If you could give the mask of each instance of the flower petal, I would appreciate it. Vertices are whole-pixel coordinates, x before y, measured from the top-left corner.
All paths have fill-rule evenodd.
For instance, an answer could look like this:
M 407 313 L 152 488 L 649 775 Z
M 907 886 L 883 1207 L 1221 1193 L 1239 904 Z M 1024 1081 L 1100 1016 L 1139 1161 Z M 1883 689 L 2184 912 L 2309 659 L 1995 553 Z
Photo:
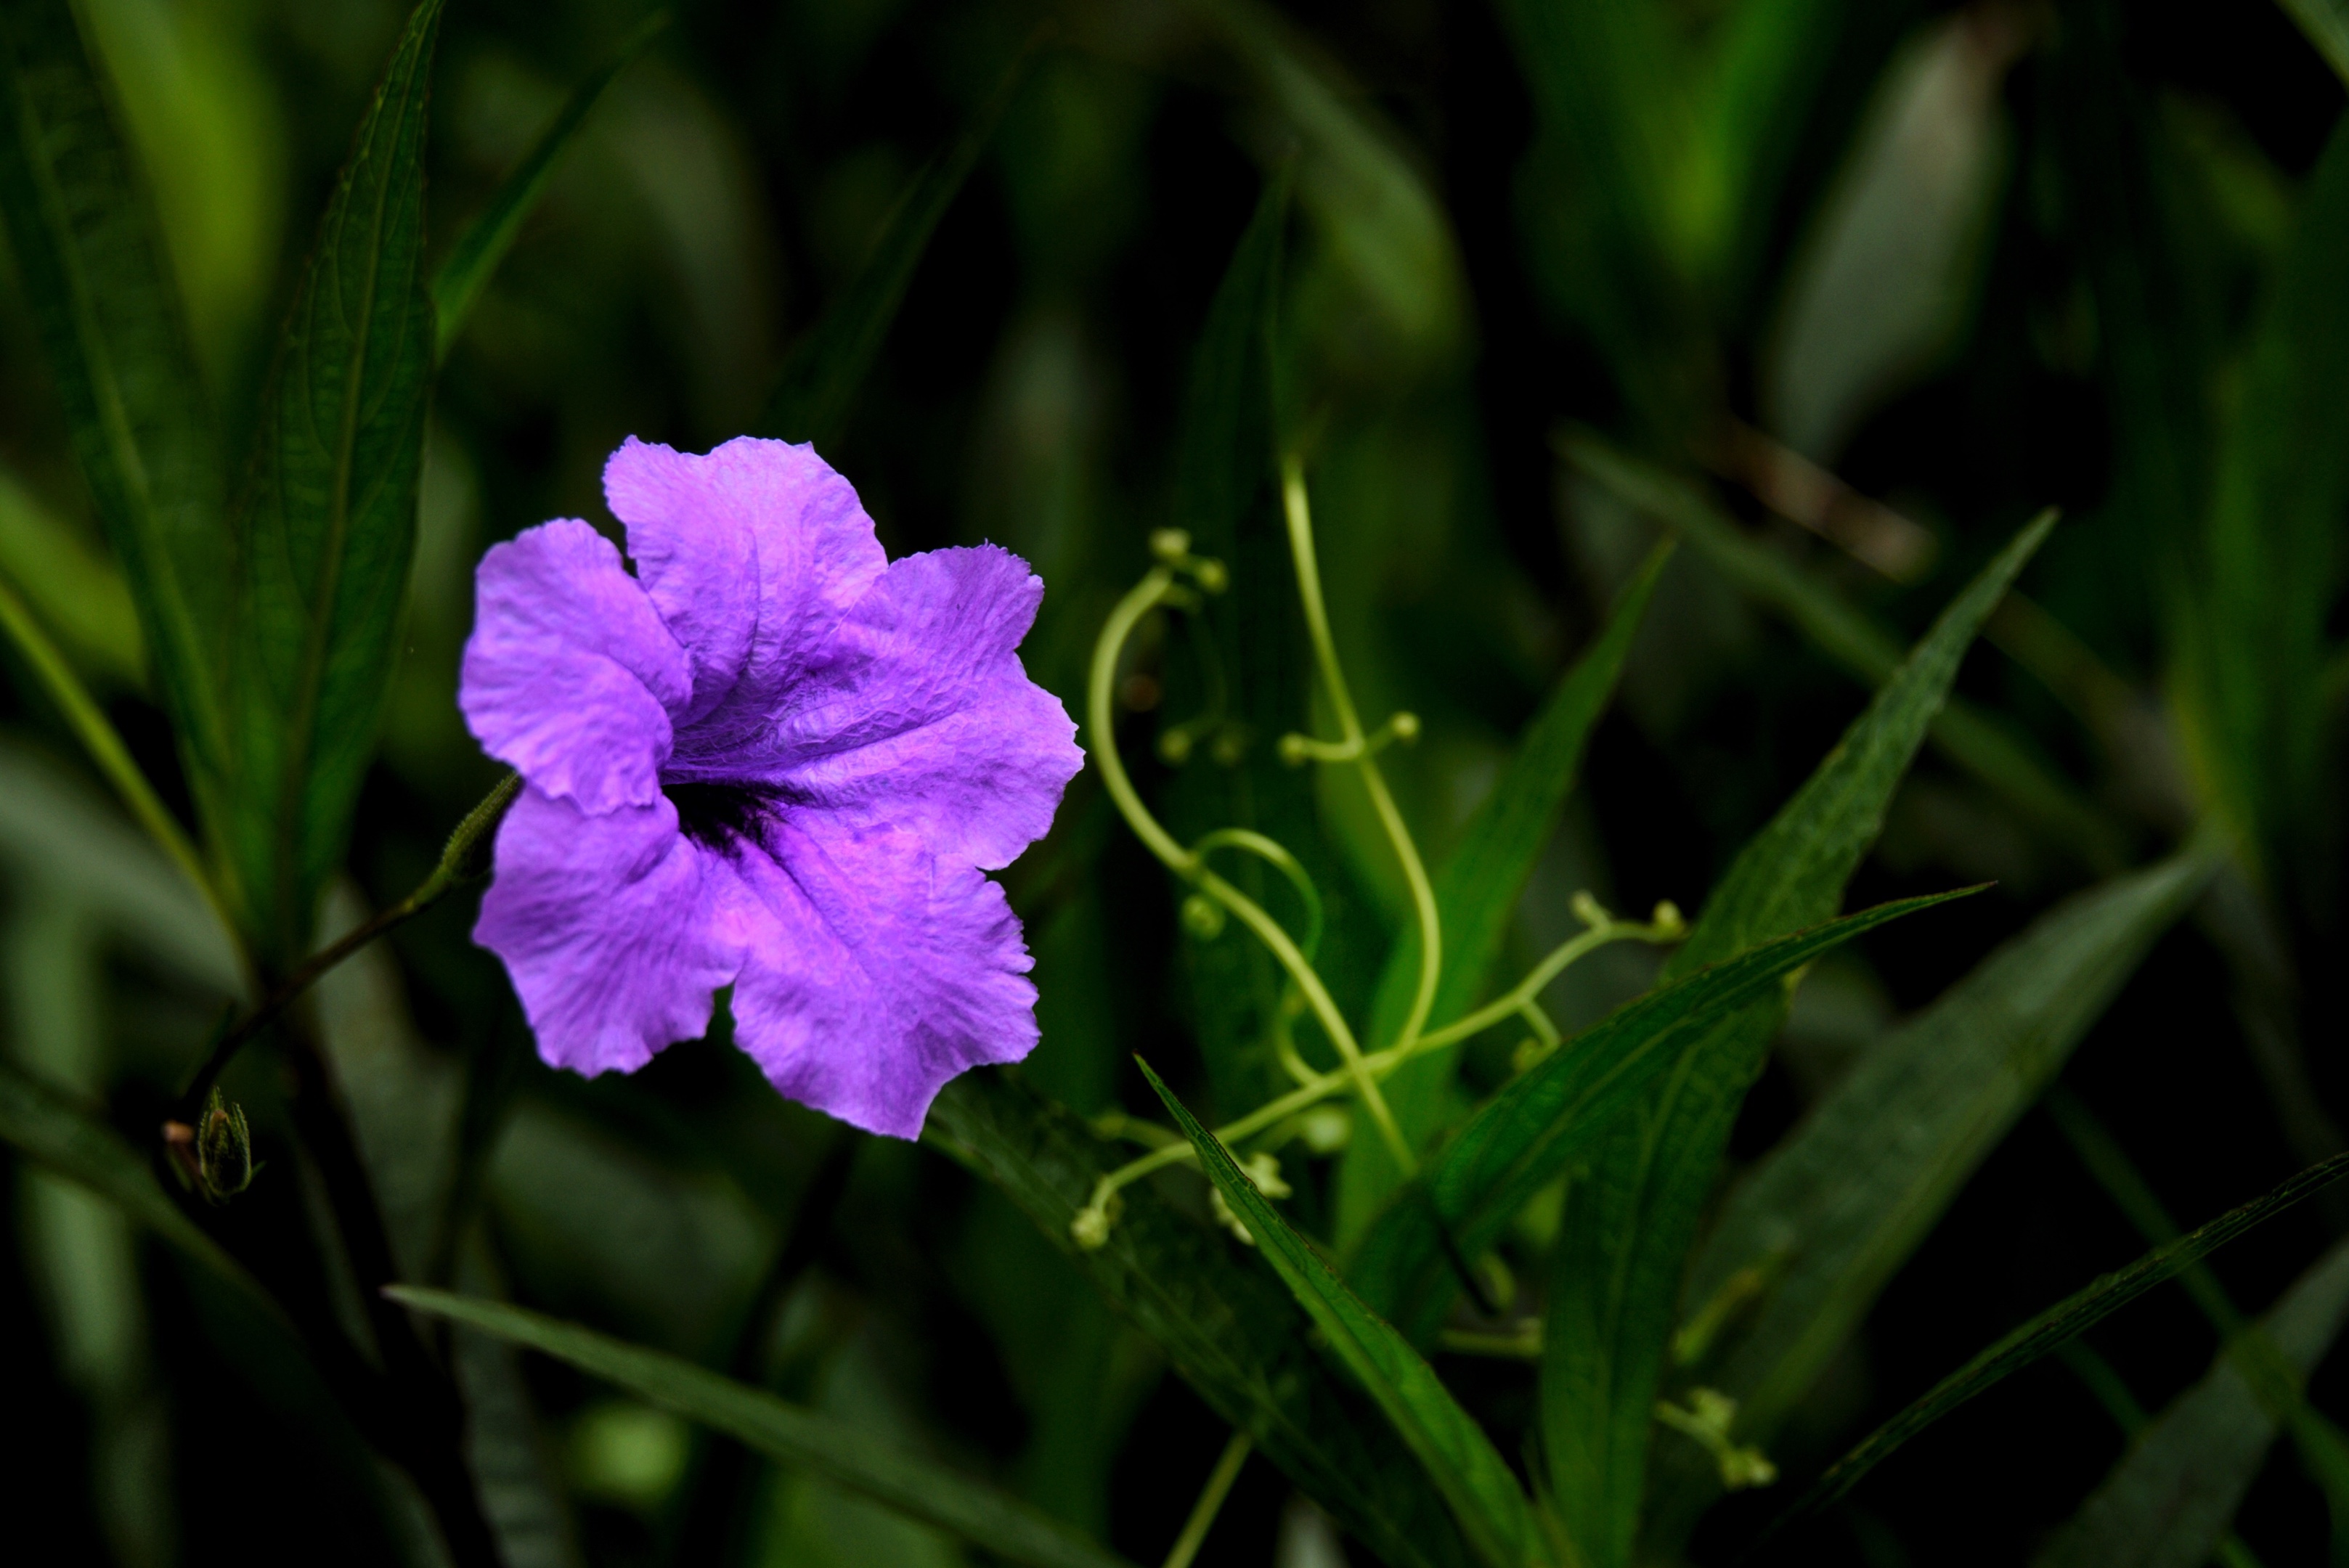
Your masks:
M 533 788 L 519 795 L 501 827 L 495 845 L 495 874 L 472 935 L 503 960 L 548 1064 L 592 1075 L 607 1070 L 634 1071 L 667 1045 L 707 1033 L 713 993 L 734 978 L 740 950 L 730 915 L 736 886 L 722 860 L 681 835 L 675 809 L 667 799 L 593 816 Z
M 1006 865 L 1048 830 L 1065 786 L 1083 762 L 1073 725 L 1059 700 L 1029 679 L 1015 650 L 1035 617 L 1043 584 L 1017 556 L 990 545 L 934 552 L 898 559 L 844 619 L 824 659 L 802 685 L 755 762 L 762 777 L 799 799 L 868 820 L 910 828 L 940 855 L 992 869 Z
M 843 615 L 883 573 L 886 559 L 851 485 L 805 445 L 741 437 L 700 456 L 630 438 L 610 459 L 604 473 L 607 504 L 627 528 L 629 552 L 661 617 L 691 655 L 693 698 L 678 723 L 697 731 L 679 749 L 714 755 L 766 728 L 790 686 Z
M 869 1131 L 909 1139 L 918 1136 L 929 1104 L 944 1083 L 972 1066 L 1022 1059 L 1038 1040 L 1029 954 L 1000 889 L 978 872 L 936 858 L 912 832 L 883 827 L 855 828 L 819 811 L 787 810 L 771 820 L 762 848 L 744 845 L 733 864 L 754 905 L 745 922 L 747 950 L 732 999 L 737 1038 L 781 1093 Z
M 491 753 L 516 768 L 536 790 L 572 799 L 590 814 L 658 799 L 657 769 L 673 746 L 669 709 L 682 707 L 689 690 L 686 656 L 637 583 L 626 573 L 616 548 L 583 521 L 563 520 L 541 525 L 488 551 L 478 571 L 476 625 L 465 650 L 459 700 L 471 729 Z

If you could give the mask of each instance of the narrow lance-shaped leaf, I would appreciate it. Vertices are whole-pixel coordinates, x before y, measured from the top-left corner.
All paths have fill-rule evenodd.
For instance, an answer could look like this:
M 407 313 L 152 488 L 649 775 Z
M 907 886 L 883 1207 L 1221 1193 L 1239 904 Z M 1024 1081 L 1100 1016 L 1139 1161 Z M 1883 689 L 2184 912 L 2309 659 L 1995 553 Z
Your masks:
M 1458 847 L 1433 877 L 1444 963 L 1430 1019 L 1437 1026 L 1465 1012 L 1478 999 L 1533 866 L 1555 832 L 1591 730 L 1615 689 L 1626 655 L 1671 552 L 1661 545 L 1623 592 L 1603 634 L 1562 677 L 1527 726 L 1510 761 L 1464 830 Z M 1455 1077 L 1459 1047 L 1434 1050 L 1400 1068 L 1381 1088 L 1405 1137 L 1420 1144 L 1459 1109 Z M 1355 1242 L 1402 1178 L 1382 1140 L 1366 1139 L 1354 1142 L 1340 1169 L 1338 1238 L 1341 1249 Z M 1391 1042 L 1409 1013 L 1419 975 L 1421 944 L 1414 925 L 1399 938 L 1381 975 L 1373 1006 L 1371 1039 L 1381 1046 Z
M 1122 1154 L 1066 1109 L 1044 1099 L 1010 1073 L 973 1073 L 950 1083 L 933 1105 L 925 1136 L 1002 1191 L 1080 1268 L 1118 1312 L 1157 1346 L 1204 1401 L 1373 1553 L 1394 1568 L 1461 1568 L 1470 1558 L 1444 1501 L 1376 1408 L 1324 1362 L 1308 1342 L 1310 1323 L 1275 1277 L 1235 1256 L 1233 1243 L 1171 1204 L 1147 1181 L 1123 1191 L 1123 1211 L 1101 1248 L 1075 1251 L 1068 1226 Z
M 1675 1342 L 1681 1373 L 1738 1400 L 1737 1441 L 1766 1443 L 1974 1171 L 2049 1081 L 2158 938 L 2181 913 L 2208 878 L 2209 855 L 2197 851 L 2069 899 L 1996 951 L 1923 1012 L 1870 1048 L 1794 1134 L 1737 1185 L 1692 1267 L 1681 1299 L 1682 1323 L 1726 1325 Z M 1716 1468 L 1692 1445 L 1673 1445 L 1661 1454 L 1649 1512 L 1651 1541 L 1678 1540 L 1719 1491 Z
M 1016 1498 L 936 1464 L 861 1428 L 787 1401 L 667 1353 L 620 1341 L 573 1324 L 511 1305 L 427 1289 L 392 1285 L 385 1293 L 409 1308 L 445 1318 L 546 1354 L 739 1440 L 779 1461 L 803 1469 L 897 1511 L 946 1531 L 1010 1562 L 1045 1568 L 1132 1568 L 1123 1559 Z
M 2222 438 L 2214 497 L 2200 550 L 2173 609 L 2184 653 L 2181 714 L 2190 758 L 2213 797 L 2271 877 L 2288 885 L 2304 872 L 2324 771 L 2324 667 L 2331 645 L 2327 630 L 2349 558 L 2342 544 L 2342 516 L 2349 507 L 2349 298 L 2339 285 L 2349 266 L 2349 122 L 2337 127 L 2307 184 L 2297 227 L 2251 347 L 2240 392 Z
M 585 120 L 611 84 L 670 23 L 670 15 L 663 10 L 643 20 L 610 59 L 576 87 L 533 147 L 500 186 L 488 205 L 455 243 L 432 280 L 431 294 L 437 315 L 435 361 L 445 358 L 460 333 L 475 300 L 499 267 L 546 189 L 564 153 L 572 146 Z
M 1570 1182 L 1553 1265 L 1541 1379 L 1542 1428 L 1560 1512 L 1593 1568 L 1615 1568 L 1630 1560 L 1637 1530 L 1662 1362 L 1688 1251 L 1738 1110 L 1784 1015 L 1784 995 L 1761 1001 L 1697 1042 L 1637 1107 L 1603 1134 L 1588 1177 Z M 1670 977 L 1832 915 L 1982 624 L 2053 525 L 2045 516 L 2023 531 L 1961 592 L 1802 789 L 1742 851 L 1713 892 L 1687 943 L 1665 965 Z
M 129 589 L 200 803 L 212 812 L 222 805 L 217 776 L 224 752 L 219 655 L 237 552 L 224 513 L 215 439 L 153 206 L 67 0 L 24 0 L 0 10 L 0 201 L 20 285 L 47 357 L 74 452 Z
M 2280 1421 L 2229 1349 L 2222 1349 L 2208 1373 L 2137 1439 L 2094 1493 L 2033 1560 L 2034 1568 L 2196 1568 L 2211 1560 L 2274 1441 Z M 2304 1379 L 2330 1350 L 2349 1315 L 2349 1243 L 2336 1246 L 2298 1279 L 2256 1328 L 2297 1378 Z
M 2344 83 L 2349 81 L 2349 6 L 2341 0 L 2280 0 L 2283 9 L 2298 24 L 2310 41 Z
M 1205 1173 L 1342 1362 L 1366 1387 L 1441 1491 L 1476 1552 L 1491 1568 L 1507 1568 L 1544 1561 L 1538 1525 L 1524 1492 L 1480 1426 L 1453 1398 L 1433 1371 L 1403 1337 L 1350 1291 L 1326 1260 L 1287 1223 L 1238 1167 L 1226 1149 L 1195 1119 L 1144 1062 L 1142 1070 L 1195 1149 Z
M 1955 1408 L 2060 1347 L 2147 1292 L 2180 1274 L 2229 1243 L 2349 1175 L 2349 1152 L 2308 1167 L 2267 1193 L 2149 1253 L 2125 1268 L 2101 1277 L 1998 1340 L 1925 1393 L 1837 1460 L 1788 1510 L 1773 1522 L 1756 1545 L 1775 1542 L 1789 1529 L 1826 1509 L 1849 1492 L 1866 1474 L 1916 1435 Z
M 1728 1018 L 1783 990 L 1783 977 L 1862 932 L 1977 890 L 1971 889 L 1882 904 L 1762 946 L 1657 989 L 1620 1008 L 1511 1081 L 1470 1119 L 1413 1181 L 1399 1190 L 1366 1238 L 1349 1275 L 1358 1292 L 1418 1344 L 1432 1339 L 1459 1286 L 1447 1255 L 1446 1236 L 1463 1256 L 1475 1257 L 1495 1242 L 1509 1221 L 1691 1047 Z
M 308 941 L 318 891 L 341 858 L 351 811 L 373 749 L 411 558 L 433 349 L 432 308 L 421 279 L 423 163 L 430 65 L 442 0 L 422 0 L 409 18 L 336 183 L 293 304 L 263 406 L 249 492 L 242 508 L 248 544 L 233 637 L 233 779 L 228 836 L 249 927 L 274 963 L 295 960 Z
M 827 448 L 843 428 L 859 390 L 881 349 L 935 230 L 958 195 L 1026 76 L 1036 48 L 1031 41 L 952 145 L 925 167 L 894 209 L 861 272 L 792 351 L 761 423 L 765 434 Z
M 1588 433 L 1577 433 L 1564 443 L 1564 455 L 1574 467 L 1624 501 L 1672 528 L 1711 565 L 1747 595 L 1781 614 L 1848 672 L 1868 686 L 1880 686 L 1894 675 L 1901 657 L 1892 637 L 1790 561 L 1749 539 L 1692 485 L 1627 456 Z M 2101 872 L 2119 870 L 2126 862 L 2116 826 L 2013 737 L 1961 699 L 1952 698 L 1935 715 L 1930 730 L 1937 749 L 2002 798 L 2054 849 Z

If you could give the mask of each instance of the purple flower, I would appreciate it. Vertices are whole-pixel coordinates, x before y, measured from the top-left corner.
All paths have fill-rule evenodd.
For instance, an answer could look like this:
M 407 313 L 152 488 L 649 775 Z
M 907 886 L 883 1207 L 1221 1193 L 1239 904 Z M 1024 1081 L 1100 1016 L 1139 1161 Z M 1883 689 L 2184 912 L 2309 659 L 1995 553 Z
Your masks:
M 604 488 L 636 568 L 585 521 L 553 521 L 489 551 L 477 573 L 477 622 L 463 661 L 460 702 L 475 737 L 526 780 L 496 838 L 495 874 L 473 935 L 503 959 L 548 1063 L 588 1073 L 636 1069 L 666 1045 L 706 1032 L 716 989 L 732 984 L 737 1039 L 782 1093 L 867 1130 L 914 1138 L 942 1084 L 970 1066 L 1023 1058 L 1037 1040 L 1028 951 L 1000 889 L 981 872 L 1006 865 L 1045 831 L 1081 756 L 1061 703 L 1027 679 L 1015 650 L 1034 618 L 1043 586 L 1019 558 L 991 545 L 886 559 L 851 486 L 808 447 L 743 438 L 699 457 L 630 439 L 607 463 Z

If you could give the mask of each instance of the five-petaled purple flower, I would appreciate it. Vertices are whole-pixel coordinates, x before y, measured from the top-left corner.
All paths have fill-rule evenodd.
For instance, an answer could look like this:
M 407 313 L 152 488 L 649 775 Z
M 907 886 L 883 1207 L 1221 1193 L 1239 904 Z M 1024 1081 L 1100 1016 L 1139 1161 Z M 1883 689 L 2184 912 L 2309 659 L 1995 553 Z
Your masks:
M 1001 890 L 986 877 L 1044 833 L 1081 756 L 1061 703 L 1028 679 L 1015 652 L 1037 612 L 1042 583 L 1017 556 L 985 544 L 887 560 L 850 484 L 807 447 L 744 438 L 700 457 L 629 439 L 605 467 L 605 500 L 626 527 L 633 576 L 615 546 L 584 521 L 549 521 L 489 551 L 477 573 L 477 624 L 466 650 L 459 700 L 475 737 L 526 781 L 502 824 L 475 938 L 503 959 L 547 1061 L 590 1074 L 638 1068 L 666 1045 L 705 1033 L 717 989 L 730 984 L 737 1039 L 781 1092 L 864 1130 L 913 1138 L 942 1084 L 970 1066 L 1022 1058 L 1037 1040 L 1030 958 Z

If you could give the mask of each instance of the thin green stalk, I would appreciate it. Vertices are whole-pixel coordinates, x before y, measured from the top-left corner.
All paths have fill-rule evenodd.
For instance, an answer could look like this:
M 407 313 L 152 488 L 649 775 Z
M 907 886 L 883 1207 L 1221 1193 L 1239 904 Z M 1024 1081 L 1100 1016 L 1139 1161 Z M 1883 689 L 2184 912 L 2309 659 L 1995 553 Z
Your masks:
M 1163 1568 L 1189 1568 L 1246 1461 L 1253 1444 L 1246 1432 L 1235 1432 L 1205 1484 L 1180 1535 L 1164 1561 Z
M 198 891 L 233 942 L 239 930 L 193 846 L 138 767 L 113 726 L 13 587 L 0 578 L 0 626 L 19 650 L 81 744 L 135 819 Z

